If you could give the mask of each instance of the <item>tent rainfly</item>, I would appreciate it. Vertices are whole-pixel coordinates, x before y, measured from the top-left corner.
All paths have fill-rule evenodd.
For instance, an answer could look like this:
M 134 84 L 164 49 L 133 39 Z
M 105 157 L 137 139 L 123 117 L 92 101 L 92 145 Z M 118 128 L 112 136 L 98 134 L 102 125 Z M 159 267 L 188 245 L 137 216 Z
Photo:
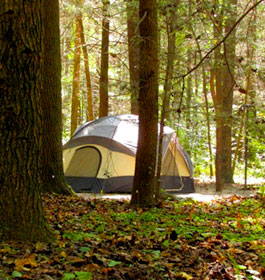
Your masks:
M 118 115 L 104 117 L 94 121 L 86 123 L 78 127 L 71 139 L 63 146 L 64 170 L 66 179 L 76 192 L 109 193 L 128 193 L 132 189 L 138 138 L 138 116 L 134 115 Z M 193 170 L 191 161 L 188 155 L 179 143 L 177 136 L 174 130 L 168 127 L 164 127 L 164 131 L 162 151 L 161 187 L 168 191 L 176 193 L 189 193 L 194 192 Z

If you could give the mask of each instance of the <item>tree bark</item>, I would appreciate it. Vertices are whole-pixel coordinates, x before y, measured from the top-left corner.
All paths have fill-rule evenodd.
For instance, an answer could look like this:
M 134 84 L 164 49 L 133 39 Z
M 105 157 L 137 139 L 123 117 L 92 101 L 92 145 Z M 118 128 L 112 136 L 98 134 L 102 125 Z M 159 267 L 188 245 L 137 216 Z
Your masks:
M 129 66 L 130 80 L 131 102 L 131 113 L 138 115 L 139 111 L 138 105 L 139 91 L 139 61 L 140 57 L 139 53 L 140 49 L 139 47 L 140 43 L 138 26 L 139 18 L 137 6 L 138 1 L 132 0 L 127 0 L 127 21 L 128 43 Z
M 81 44 L 81 40 L 80 36 L 81 32 L 80 22 L 79 17 L 80 19 L 80 13 L 76 15 L 75 23 L 76 21 L 75 42 L 74 62 L 73 81 L 72 97 L 71 118 L 71 136 L 73 135 L 76 129 L 80 124 L 81 115 L 80 110 L 80 94 L 79 90 L 80 84 L 80 70 Z
M 76 19 L 79 21 L 80 31 L 81 32 L 80 36 L 81 40 L 82 48 L 84 59 L 84 63 L 86 80 L 87 92 L 87 102 L 86 119 L 87 121 L 91 121 L 94 119 L 93 106 L 93 96 L 91 82 L 90 74 L 89 63 L 88 54 L 85 40 L 84 31 L 83 25 L 82 14 Z
M 212 179 L 213 175 L 213 157 L 211 139 L 211 126 L 210 122 L 209 105 L 207 93 L 207 89 L 206 72 L 204 65 L 202 68 L 203 82 L 203 91 L 205 102 L 206 119 L 207 127 L 207 137 L 208 143 L 209 157 L 210 161 L 209 159 L 210 178 Z M 201 52 L 200 53 L 200 57 L 202 57 Z
M 136 163 L 134 180 L 132 193 L 131 204 L 135 206 L 142 207 L 154 204 L 155 174 L 157 151 L 158 114 L 158 41 L 157 18 L 157 0 L 139 0 L 139 10 L 140 24 L 139 28 L 141 40 L 140 47 L 140 65 L 139 76 L 140 80 L 139 85 L 139 128 L 138 147 L 136 157 Z
M 209 105 L 207 93 L 207 82 L 205 66 L 203 64 L 202 67 L 202 71 L 203 93 L 205 101 L 206 120 L 207 126 L 207 134 L 208 146 L 209 154 L 210 162 L 209 160 L 210 178 L 214 177 L 213 176 L 213 160 L 211 138 L 211 130 L 209 109 Z M 196 41 L 197 49 L 198 47 L 199 57 L 201 61 L 203 59 L 201 48 L 198 40 L 194 31 L 191 26 L 192 33 Z M 213 101 L 215 98 L 215 91 L 213 83 L 212 85 L 213 80 L 210 79 L 210 87 L 213 92 L 212 93 Z
M 231 147 L 232 111 L 234 82 L 233 75 L 235 59 L 235 44 L 236 40 L 235 35 L 235 29 L 224 43 L 224 55 L 221 55 L 221 49 L 220 47 L 215 50 L 215 68 L 216 92 L 215 100 L 216 120 L 216 191 L 222 191 L 223 185 L 226 183 L 230 183 L 233 181 L 232 176 L 232 166 L 231 157 L 232 151 Z M 237 0 L 227 0 L 226 3 L 227 7 L 223 10 L 226 14 L 227 19 L 224 23 L 224 32 L 228 34 L 236 22 L 236 8 Z M 215 32 L 217 37 L 223 34 L 223 29 L 222 29 L 224 17 L 219 17 L 217 27 Z
M 43 82 L 43 91 L 41 98 L 42 108 L 44 112 L 43 121 L 43 144 L 42 149 L 43 173 L 42 177 L 43 181 L 43 187 L 42 191 L 47 192 L 53 192 L 61 194 L 72 194 L 73 192 L 69 186 L 66 183 L 63 171 L 62 154 L 62 111 L 61 88 L 61 69 L 60 46 L 59 17 L 59 4 L 58 0 L 47 0 L 43 6 L 44 41 L 44 59 Z
M 103 12 L 102 31 L 102 35 L 101 56 L 101 62 L 100 83 L 100 100 L 99 113 L 99 117 L 103 117 L 108 115 L 108 79 L 109 57 L 108 51 L 109 47 L 109 20 L 108 13 L 109 1 L 107 0 L 103 0 Z
M 174 73 L 174 65 L 176 58 L 176 25 L 176 10 L 178 3 L 179 2 L 174 0 L 173 2 L 172 0 L 172 7 L 170 7 L 169 11 L 166 12 L 167 16 L 166 22 L 167 26 L 167 60 L 166 73 L 164 85 L 164 99 L 163 103 L 164 109 L 164 119 L 168 121 L 170 121 L 170 114 L 168 110 L 170 103 L 170 92 L 172 89 L 172 81 Z
M 224 181 L 222 170 L 223 156 L 223 152 L 225 143 L 222 142 L 222 132 L 223 120 L 222 103 L 223 99 L 222 92 L 222 64 L 223 60 L 221 52 L 221 46 L 220 46 L 214 50 L 214 68 L 212 72 L 214 78 L 213 82 L 215 82 L 215 90 L 211 92 L 215 94 L 213 98 L 215 107 L 216 119 L 216 156 L 215 160 L 216 178 L 216 191 L 220 192 L 223 189 Z M 215 40 L 219 41 L 219 39 L 222 34 L 222 25 L 223 17 L 221 12 L 219 10 L 219 14 L 216 18 L 216 22 L 214 28 L 214 32 Z
M 187 137 L 187 141 L 186 148 L 189 155 L 191 154 L 191 140 L 192 136 L 191 127 L 192 123 L 191 118 L 191 109 L 193 86 L 192 73 L 190 73 L 187 78 L 187 82 L 186 99 L 186 119 Z M 191 22 L 192 20 L 192 5 L 191 0 L 189 0 L 188 3 L 188 13 L 189 29 L 188 27 L 189 32 L 192 32 Z M 187 53 L 187 69 L 188 71 L 193 68 L 192 67 L 192 51 L 189 45 Z
M 40 192 L 42 188 L 42 164 L 40 156 L 43 142 L 43 132 L 42 125 L 43 113 L 41 105 L 42 76 L 43 64 L 43 40 L 42 5 L 40 0 L 33 0 L 29 6 L 27 1 L 22 0 L 12 1 L 5 0 L 0 6 L 0 93 L 0 120 L 0 220 L 0 240 L 49 241 L 53 240 L 53 236 L 43 215 Z
M 176 22 L 176 8 L 179 2 L 174 0 L 171 5 L 166 11 L 167 38 L 167 62 L 163 96 L 161 112 L 159 136 L 158 141 L 158 152 L 156 172 L 156 180 L 157 180 L 155 192 L 155 197 L 158 198 L 160 197 L 161 170 L 162 164 L 162 147 L 165 122 L 170 120 L 169 105 L 170 107 L 170 92 L 172 89 L 172 82 L 174 70 L 174 65 L 176 57 L 176 47 L 175 43 L 176 39 L 176 32 L 175 28 Z
M 248 27 L 248 33 L 247 56 L 247 62 L 248 60 L 247 66 L 248 64 L 246 75 L 247 79 L 246 80 L 246 92 L 244 98 L 243 104 L 247 106 L 248 103 L 255 104 L 255 98 L 256 94 L 255 85 L 255 76 L 253 72 L 253 70 L 251 66 L 253 62 L 253 59 L 255 55 L 255 45 L 257 40 L 256 35 L 256 11 L 254 10 L 253 18 Z M 232 163 L 232 171 L 234 175 L 234 173 L 236 165 L 240 150 L 242 146 L 242 140 L 244 136 L 243 133 L 243 129 L 246 119 L 246 114 L 247 110 L 243 110 L 243 111 L 238 130 L 238 134 L 236 144 L 237 142 L 233 160 Z
M 190 155 L 191 149 L 191 143 L 190 139 L 192 134 L 191 133 L 191 109 L 192 91 L 192 74 L 190 74 L 187 78 L 187 82 L 186 99 L 186 119 L 187 137 L 187 143 L 186 148 L 189 155 Z M 192 62 L 191 51 L 189 48 L 187 56 L 187 61 L 188 69 L 190 69 L 192 65 Z
M 224 183 L 233 183 L 232 160 L 232 118 L 233 94 L 234 84 L 235 86 L 234 78 L 235 58 L 236 36 L 235 38 L 236 31 L 235 29 L 224 43 L 224 62 L 222 88 L 223 96 L 224 94 L 223 101 L 224 121 L 222 129 L 223 130 L 222 137 L 222 141 L 225 143 L 223 153 L 223 162 L 222 167 L 223 173 Z M 236 12 L 237 0 L 228 0 L 228 5 L 226 13 L 227 13 L 227 18 L 225 24 L 225 34 L 227 34 L 236 22 Z

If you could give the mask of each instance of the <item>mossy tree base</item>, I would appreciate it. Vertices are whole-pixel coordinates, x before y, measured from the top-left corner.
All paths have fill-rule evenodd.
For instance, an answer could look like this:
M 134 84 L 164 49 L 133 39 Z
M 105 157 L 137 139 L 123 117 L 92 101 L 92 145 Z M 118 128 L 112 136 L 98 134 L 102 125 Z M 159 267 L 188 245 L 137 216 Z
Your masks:
M 55 234 L 47 227 L 45 223 L 41 226 L 32 228 L 26 228 L 18 226 L 10 227 L 8 227 L 4 225 L 1 226 L 0 231 L 0 241 L 16 241 L 35 242 L 33 243 L 38 242 L 51 243 L 55 241 Z

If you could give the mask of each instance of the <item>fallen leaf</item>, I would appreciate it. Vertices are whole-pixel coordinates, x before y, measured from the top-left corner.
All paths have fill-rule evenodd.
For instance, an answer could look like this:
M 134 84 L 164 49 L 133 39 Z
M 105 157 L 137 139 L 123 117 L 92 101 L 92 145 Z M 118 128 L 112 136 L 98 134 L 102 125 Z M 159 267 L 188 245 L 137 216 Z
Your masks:
M 37 254 L 31 254 L 29 257 L 22 259 L 15 260 L 15 270 L 18 271 L 29 270 L 29 266 L 28 268 L 29 265 L 31 269 L 32 268 L 39 266 L 38 265 L 35 259 L 36 255 Z M 28 267 L 25 267 L 26 266 Z
M 111 260 L 108 264 L 109 267 L 113 267 L 120 264 L 122 263 L 119 261 Z
M 189 280 L 193 279 L 193 276 L 190 275 L 184 272 L 180 272 L 176 274 L 176 277 L 181 278 L 184 280 L 185 278 L 185 280 Z

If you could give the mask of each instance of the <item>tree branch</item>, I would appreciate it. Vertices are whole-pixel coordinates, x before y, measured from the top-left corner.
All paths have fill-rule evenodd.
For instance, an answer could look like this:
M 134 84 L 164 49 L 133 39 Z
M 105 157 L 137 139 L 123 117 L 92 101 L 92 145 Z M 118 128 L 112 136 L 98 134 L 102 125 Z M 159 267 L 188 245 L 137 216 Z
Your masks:
M 230 35 L 236 27 L 244 18 L 247 14 L 255 8 L 261 3 L 265 0 L 260 0 L 252 6 L 242 15 L 240 17 L 235 23 L 233 26 L 220 42 L 219 42 L 210 50 L 207 53 L 199 62 L 198 64 L 191 69 L 186 73 L 183 75 L 182 75 L 175 78 L 184 78 L 190 74 L 192 72 L 198 68 L 209 55 L 223 43 L 226 41 L 226 40 Z

